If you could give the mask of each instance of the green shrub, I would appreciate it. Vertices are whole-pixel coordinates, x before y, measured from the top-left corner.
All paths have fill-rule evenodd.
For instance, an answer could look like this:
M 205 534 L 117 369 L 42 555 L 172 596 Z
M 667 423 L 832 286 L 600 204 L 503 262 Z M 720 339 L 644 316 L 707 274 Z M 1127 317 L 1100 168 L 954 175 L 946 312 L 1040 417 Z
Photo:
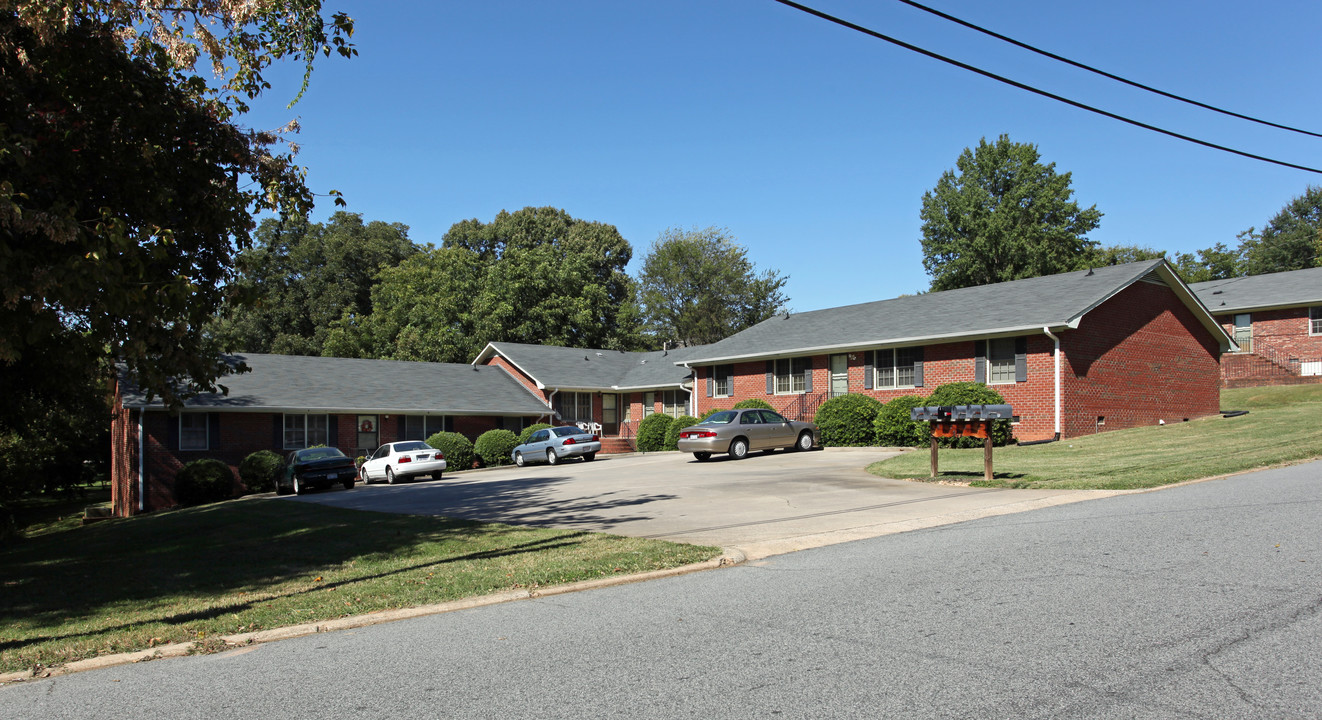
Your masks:
M 174 492 L 176 501 L 182 506 L 192 506 L 206 504 L 227 499 L 234 496 L 234 474 L 224 462 L 214 459 L 200 459 L 188 463 L 176 474 Z
M 279 454 L 269 450 L 259 450 L 248 455 L 240 464 L 238 470 L 240 478 L 248 492 L 256 493 L 273 491 L 277 480 L 283 473 L 285 469 L 284 459 Z
M 680 431 L 687 427 L 693 426 L 698 423 L 698 418 L 688 415 L 681 415 L 673 420 L 666 432 L 665 436 L 664 445 L 664 450 L 678 450 L 677 445 Z
M 826 447 L 851 447 L 875 445 L 875 420 L 882 407 L 881 402 L 870 396 L 858 394 L 846 394 L 825 400 L 815 414 L 814 421 L 821 430 L 821 444 Z
M 971 382 L 955 382 L 939 386 L 927 399 L 925 404 L 931 406 L 982 404 L 1001 404 L 1005 402 L 1000 393 L 981 383 Z M 997 420 L 992 423 L 991 435 L 995 446 L 1004 446 L 1009 442 L 1012 436 L 1011 420 Z M 983 439 L 967 437 L 939 438 L 941 447 L 982 447 Z
M 775 410 L 768 402 L 758 398 L 750 398 L 745 400 L 740 401 L 733 406 L 733 409 L 758 409 Z
M 673 422 L 671 416 L 655 413 L 642 419 L 639 425 L 637 437 L 637 449 L 641 452 L 652 452 L 664 449 L 667 431 Z
M 472 469 L 475 457 L 473 444 L 462 434 L 451 432 L 442 432 L 431 435 L 426 441 L 428 445 L 440 451 L 445 458 L 447 470 L 454 471 Z
M 538 423 L 529 426 L 523 429 L 518 438 L 518 443 L 523 444 L 527 443 L 532 434 L 537 431 L 543 429 L 548 429 L 553 427 L 552 425 L 544 423 Z
M 911 408 L 929 405 L 926 398 L 914 395 L 904 395 L 892 399 L 883 405 L 875 420 L 874 425 L 877 443 L 882 446 L 897 447 L 920 447 L 928 445 L 931 437 L 929 423 L 911 420 Z
M 519 444 L 519 437 L 511 431 L 503 429 L 493 429 L 481 434 L 474 445 L 474 451 L 481 460 L 484 466 L 491 467 L 509 464 L 512 462 L 511 455 L 515 446 Z

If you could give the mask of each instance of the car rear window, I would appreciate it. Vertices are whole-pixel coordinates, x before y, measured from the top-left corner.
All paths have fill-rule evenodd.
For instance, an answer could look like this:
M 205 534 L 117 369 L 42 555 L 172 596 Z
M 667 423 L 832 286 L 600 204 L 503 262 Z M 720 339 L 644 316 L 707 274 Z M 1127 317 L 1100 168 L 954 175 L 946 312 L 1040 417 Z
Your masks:
M 395 448 L 396 452 L 403 452 L 424 450 L 433 449 L 423 441 L 413 441 L 411 442 L 396 443 Z
M 701 422 L 700 424 L 730 424 L 738 414 L 736 411 L 719 411 Z
M 577 427 L 567 426 L 553 428 L 552 431 L 556 436 L 564 437 L 581 434 L 584 432 Z
M 332 448 L 318 448 L 300 452 L 299 457 L 301 461 L 312 461 L 345 456 L 338 449 Z

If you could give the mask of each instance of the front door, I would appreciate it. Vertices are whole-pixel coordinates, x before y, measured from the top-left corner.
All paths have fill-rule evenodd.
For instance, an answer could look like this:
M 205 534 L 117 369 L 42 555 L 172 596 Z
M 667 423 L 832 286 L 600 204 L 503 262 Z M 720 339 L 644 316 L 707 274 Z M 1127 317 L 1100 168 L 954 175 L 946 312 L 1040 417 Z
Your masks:
M 1252 352 L 1252 323 L 1250 314 L 1236 314 L 1234 317 L 1234 340 L 1240 347 L 1241 351 L 1248 352 Z
M 619 433 L 619 394 L 602 394 L 603 411 L 602 430 L 603 435 L 610 436 L 617 436 Z
M 848 393 L 848 360 L 847 355 L 841 354 L 836 355 L 831 355 L 829 360 L 830 370 L 830 396 L 835 397 Z

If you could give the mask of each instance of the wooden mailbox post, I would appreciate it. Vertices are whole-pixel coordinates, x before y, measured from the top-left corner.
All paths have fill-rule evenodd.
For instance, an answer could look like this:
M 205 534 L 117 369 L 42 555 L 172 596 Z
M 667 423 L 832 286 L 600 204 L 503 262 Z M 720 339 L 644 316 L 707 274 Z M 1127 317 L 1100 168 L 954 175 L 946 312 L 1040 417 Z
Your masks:
M 931 433 L 930 449 L 931 457 L 931 477 L 935 478 L 938 474 L 938 437 L 969 437 L 982 438 L 984 447 L 984 479 L 990 481 L 993 477 L 993 447 L 991 435 L 992 420 L 1012 418 L 1012 409 L 1010 405 L 996 404 L 989 405 L 931 406 L 912 408 L 910 419 L 929 422 Z

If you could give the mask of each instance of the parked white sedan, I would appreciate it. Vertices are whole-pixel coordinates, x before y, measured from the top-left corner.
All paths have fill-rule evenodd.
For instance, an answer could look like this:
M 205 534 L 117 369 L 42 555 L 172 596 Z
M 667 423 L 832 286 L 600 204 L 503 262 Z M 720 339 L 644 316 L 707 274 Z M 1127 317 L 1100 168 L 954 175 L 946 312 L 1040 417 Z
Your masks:
M 446 468 L 446 462 L 442 453 L 421 441 L 402 441 L 381 445 L 362 466 L 359 471 L 360 478 L 366 484 L 383 479 L 389 484 L 393 484 L 398 480 L 426 475 L 438 480 L 442 477 L 442 473 Z

